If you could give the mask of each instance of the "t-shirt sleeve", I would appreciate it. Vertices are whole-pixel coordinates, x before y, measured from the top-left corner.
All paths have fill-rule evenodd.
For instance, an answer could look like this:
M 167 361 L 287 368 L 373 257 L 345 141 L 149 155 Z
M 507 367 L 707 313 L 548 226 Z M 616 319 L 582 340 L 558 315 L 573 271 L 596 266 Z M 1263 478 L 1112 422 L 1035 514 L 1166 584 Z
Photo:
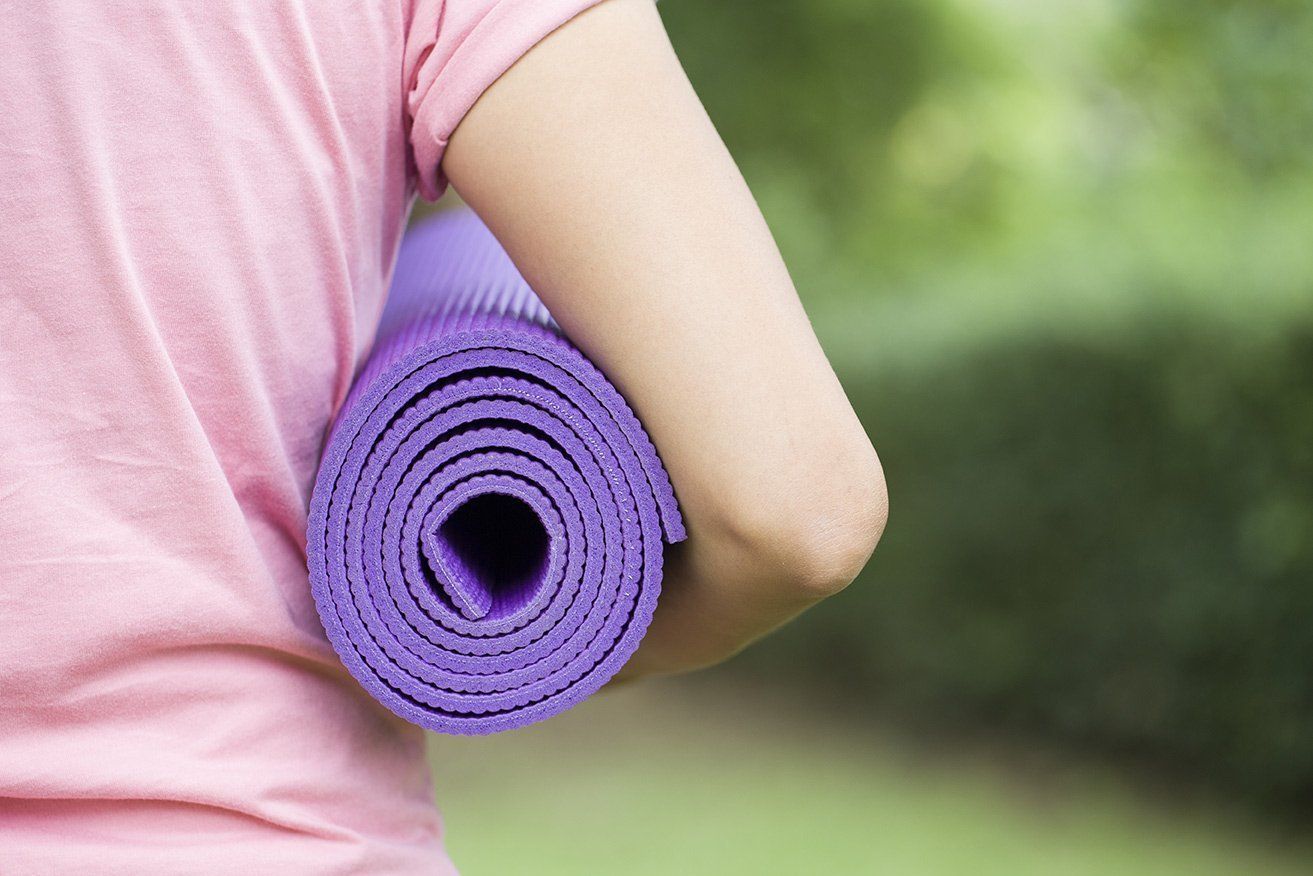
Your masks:
M 403 74 L 407 89 L 406 109 L 410 126 L 410 144 L 416 167 L 418 189 L 423 197 L 434 201 L 447 186 L 440 162 L 451 134 L 482 93 L 517 60 L 544 37 L 599 0 L 416 0 L 408 27 Z

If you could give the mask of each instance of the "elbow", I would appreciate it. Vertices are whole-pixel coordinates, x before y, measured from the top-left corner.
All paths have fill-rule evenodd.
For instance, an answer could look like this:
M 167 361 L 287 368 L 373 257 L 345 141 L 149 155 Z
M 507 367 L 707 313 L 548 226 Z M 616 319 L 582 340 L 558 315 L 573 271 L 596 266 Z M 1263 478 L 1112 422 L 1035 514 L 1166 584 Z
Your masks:
M 888 515 L 887 491 L 882 469 L 874 450 L 867 444 L 864 452 L 843 464 L 833 459 L 819 461 L 789 480 L 794 486 L 773 501 L 758 501 L 752 510 L 744 509 L 737 541 L 750 552 L 759 577 L 771 581 L 783 600 L 793 603 L 810 604 L 840 592 L 856 579 L 868 562 L 884 530 Z
M 885 481 L 876 463 L 875 472 L 867 472 L 865 477 L 855 478 L 828 495 L 812 497 L 814 502 L 807 517 L 799 521 L 780 543 L 788 547 L 788 556 L 781 561 L 786 572 L 786 584 L 806 601 L 815 601 L 837 594 L 858 577 L 870 559 L 883 533 L 887 521 L 888 505 Z

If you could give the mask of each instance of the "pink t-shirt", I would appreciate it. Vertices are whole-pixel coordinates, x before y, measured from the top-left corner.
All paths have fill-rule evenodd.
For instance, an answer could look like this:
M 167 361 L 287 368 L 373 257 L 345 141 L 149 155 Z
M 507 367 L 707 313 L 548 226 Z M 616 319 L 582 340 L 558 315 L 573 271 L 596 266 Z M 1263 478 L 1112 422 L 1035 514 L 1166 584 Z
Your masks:
M 343 669 L 326 642 L 310 596 L 303 552 L 307 502 L 326 427 L 369 348 L 414 190 L 434 197 L 442 187 L 438 165 L 448 136 L 481 92 L 534 43 L 596 0 L 358 0 L 352 2 L 116 0 L 112 2 L 6 4 L 0 48 L 0 874 L 451 873 L 424 760 L 422 734 L 374 703 Z

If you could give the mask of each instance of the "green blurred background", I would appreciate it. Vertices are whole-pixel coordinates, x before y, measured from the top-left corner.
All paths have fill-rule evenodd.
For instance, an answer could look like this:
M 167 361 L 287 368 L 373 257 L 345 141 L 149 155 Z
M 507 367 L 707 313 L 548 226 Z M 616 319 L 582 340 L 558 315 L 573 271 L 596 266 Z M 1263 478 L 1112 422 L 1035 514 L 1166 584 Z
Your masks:
M 433 739 L 434 775 L 454 857 L 466 874 L 1204 874 L 1313 872 L 1313 647 L 1313 3 L 1197 0 L 664 0 L 660 9 L 690 75 L 765 210 L 815 326 L 887 467 L 893 513 L 885 539 L 860 581 L 721 670 L 605 694 L 547 725 L 485 740 Z

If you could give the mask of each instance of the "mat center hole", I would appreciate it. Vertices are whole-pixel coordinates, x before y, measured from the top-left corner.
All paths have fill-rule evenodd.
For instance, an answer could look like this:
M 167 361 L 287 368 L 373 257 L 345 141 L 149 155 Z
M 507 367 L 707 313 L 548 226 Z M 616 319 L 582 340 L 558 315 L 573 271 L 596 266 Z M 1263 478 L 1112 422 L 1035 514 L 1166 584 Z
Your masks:
M 459 610 L 470 619 L 497 619 L 513 614 L 530 602 L 543 584 L 549 565 L 549 536 L 538 514 L 525 501 L 506 493 L 490 492 L 473 496 L 454 509 L 430 536 L 425 549 L 441 583 Z

